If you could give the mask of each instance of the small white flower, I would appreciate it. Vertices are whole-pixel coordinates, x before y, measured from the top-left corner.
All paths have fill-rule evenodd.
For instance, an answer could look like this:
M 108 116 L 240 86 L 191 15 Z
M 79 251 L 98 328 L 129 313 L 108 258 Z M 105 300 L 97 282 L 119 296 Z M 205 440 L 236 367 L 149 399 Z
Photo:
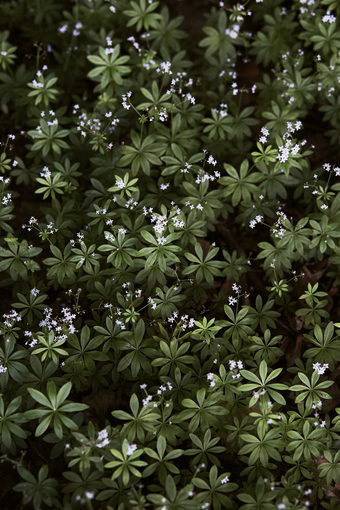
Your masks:
M 130 444 L 128 445 L 127 454 L 126 452 L 127 456 L 128 456 L 132 455 L 137 449 L 137 445 L 135 444 Z
M 215 166 L 217 163 L 218 162 L 214 159 L 212 155 L 209 155 L 207 162 L 210 164 L 211 164 Z
M 59 27 L 58 31 L 61 33 L 65 33 L 67 31 L 68 27 L 68 26 L 69 25 L 65 24 L 63 25 L 60 27 Z
M 325 372 L 329 367 L 328 363 L 324 363 L 322 366 L 319 362 L 313 364 L 313 368 L 319 375 L 323 375 Z
M 334 15 L 330 14 L 330 11 L 327 11 L 327 14 L 322 17 L 322 21 L 325 23 L 329 23 L 331 24 L 336 22 L 336 17 Z

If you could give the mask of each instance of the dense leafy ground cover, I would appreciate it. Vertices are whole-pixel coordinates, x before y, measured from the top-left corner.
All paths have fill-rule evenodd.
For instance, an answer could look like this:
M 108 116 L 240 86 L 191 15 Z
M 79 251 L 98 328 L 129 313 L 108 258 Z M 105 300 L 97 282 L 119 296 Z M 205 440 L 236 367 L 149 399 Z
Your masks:
M 210 1 L 96 0 L 12 0 L 1 2 L 0 49 L 0 107 L 2 113 L 0 159 L 0 358 L 1 508 L 142 510 L 229 509 L 255 510 L 340 508 L 340 301 L 340 161 L 340 4 L 332 0 L 253 0 L 243 3 Z

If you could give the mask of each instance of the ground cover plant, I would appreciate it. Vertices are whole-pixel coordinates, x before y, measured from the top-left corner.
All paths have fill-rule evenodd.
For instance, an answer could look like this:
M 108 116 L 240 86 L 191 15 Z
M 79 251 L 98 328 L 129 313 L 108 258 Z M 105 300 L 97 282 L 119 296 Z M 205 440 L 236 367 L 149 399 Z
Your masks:
M 1 3 L 0 52 L 1 145 L 0 150 L 0 461 L 2 509 L 217 510 L 336 509 L 340 504 L 340 266 L 340 4 L 332 0 L 252 0 L 247 2 L 123 0 L 9 0 Z

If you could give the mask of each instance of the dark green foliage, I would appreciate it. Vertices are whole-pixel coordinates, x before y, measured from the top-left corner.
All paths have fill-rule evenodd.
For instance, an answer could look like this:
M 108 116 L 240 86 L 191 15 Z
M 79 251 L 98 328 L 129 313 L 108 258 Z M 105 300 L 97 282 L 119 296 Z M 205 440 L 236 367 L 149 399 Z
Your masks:
M 339 388 L 340 334 L 338 285 L 340 281 L 340 154 L 339 3 L 329 0 L 294 2 L 252 0 L 242 5 L 231 2 L 177 2 L 146 0 L 15 0 L 3 2 L 0 31 L 0 108 L 2 113 L 0 159 L 0 472 L 2 479 L 0 509 L 106 510 L 220 510 L 335 509 L 340 506 L 340 427 Z

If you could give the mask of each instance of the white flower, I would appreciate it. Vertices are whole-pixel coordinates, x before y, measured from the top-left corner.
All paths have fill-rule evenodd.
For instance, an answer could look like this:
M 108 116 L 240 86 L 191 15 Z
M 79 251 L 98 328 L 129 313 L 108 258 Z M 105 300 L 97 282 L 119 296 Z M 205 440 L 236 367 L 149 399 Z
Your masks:
M 137 449 L 137 445 L 135 444 L 130 444 L 132 445 L 128 445 L 128 448 L 126 453 L 128 457 L 129 456 L 132 455 L 136 450 Z
M 166 190 L 170 185 L 170 183 L 163 183 L 161 184 L 160 185 L 160 189 L 162 190 Z
M 313 368 L 319 375 L 323 375 L 325 372 L 329 367 L 328 363 L 324 363 L 322 366 L 319 362 L 313 364 Z
M 239 25 L 234 24 L 231 30 L 229 29 L 227 29 L 225 30 L 225 34 L 230 36 L 231 38 L 236 39 L 239 33 L 240 27 Z
M 327 14 L 322 17 L 322 21 L 325 23 L 327 23 L 327 22 L 331 24 L 336 22 L 336 17 L 334 15 L 330 14 L 330 11 L 327 11 Z
M 277 149 L 279 149 L 279 153 L 277 156 L 277 160 L 278 158 L 280 162 L 283 163 L 287 161 L 289 157 L 289 147 L 283 146 L 281 146 Z
M 208 160 L 207 160 L 209 164 L 211 164 L 215 166 L 217 163 L 217 162 L 213 157 L 212 155 L 209 155 Z
M 125 185 L 124 181 L 120 180 L 117 179 L 115 182 L 115 186 L 121 189 L 122 189 L 126 186 Z
M 143 407 L 145 407 L 152 399 L 153 398 L 152 395 L 148 395 L 145 399 L 142 400 Z
M 162 74 L 172 74 L 171 67 L 171 62 L 167 61 L 165 62 L 161 62 L 159 68 L 156 69 L 157 72 L 162 72 Z

